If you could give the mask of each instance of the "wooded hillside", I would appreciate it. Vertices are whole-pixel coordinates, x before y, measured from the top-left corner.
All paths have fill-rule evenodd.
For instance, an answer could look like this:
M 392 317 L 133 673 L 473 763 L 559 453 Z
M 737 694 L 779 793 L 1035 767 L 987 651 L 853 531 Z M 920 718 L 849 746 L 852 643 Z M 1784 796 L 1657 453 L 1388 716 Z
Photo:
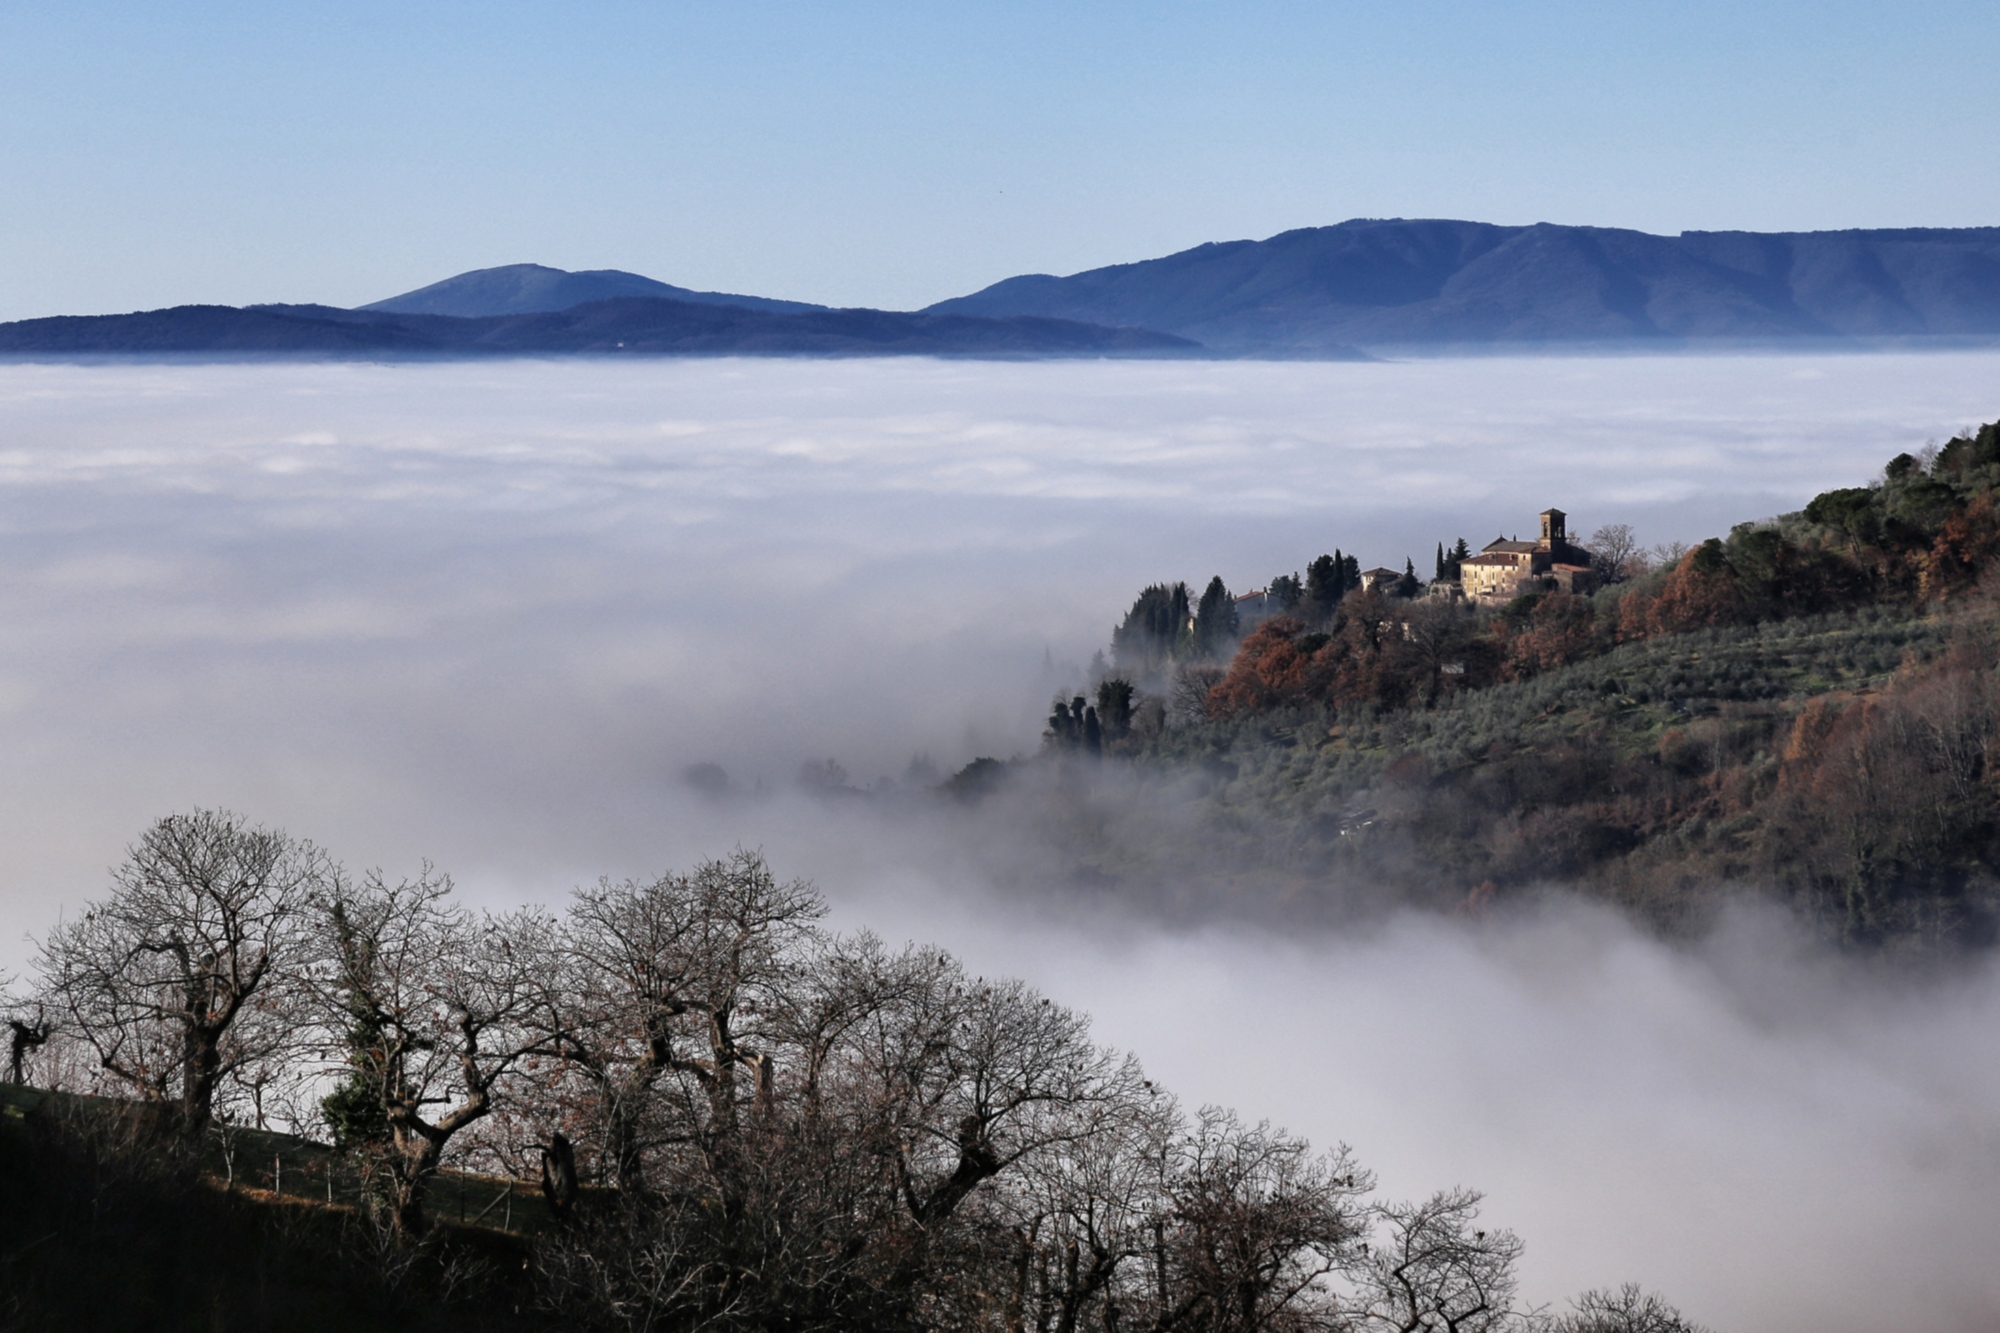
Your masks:
M 2000 423 L 1926 453 L 1893 458 L 1875 485 L 1825 492 L 1799 513 L 1748 524 L 1653 564 L 1625 550 L 1593 595 L 1538 592 L 1493 609 L 1442 596 L 1366 593 L 1331 575 L 1282 588 L 1289 610 L 1256 626 L 1226 655 L 1203 650 L 1200 613 L 1141 654 L 1127 649 L 1166 587 L 1148 591 L 1120 631 L 1096 695 L 1058 709 L 1046 744 L 1056 758 L 1088 750 L 1088 725 L 1098 727 L 1098 753 L 1129 764 L 1132 781 L 1188 799 L 1189 775 L 1200 775 L 1188 829 L 1164 835 L 1184 862 L 1258 869 L 1294 899 L 1364 895 L 1445 907 L 1480 906 L 1520 891 L 1560 885 L 1626 903 L 1668 928 L 1692 929 L 1721 897 L 1741 890 L 1778 895 L 1848 942 L 1942 947 L 1990 942 L 2000 902 L 1999 631 L 1990 574 L 2000 550 Z M 1156 853 L 1114 818 L 1070 848 L 1109 880 L 1143 878 Z

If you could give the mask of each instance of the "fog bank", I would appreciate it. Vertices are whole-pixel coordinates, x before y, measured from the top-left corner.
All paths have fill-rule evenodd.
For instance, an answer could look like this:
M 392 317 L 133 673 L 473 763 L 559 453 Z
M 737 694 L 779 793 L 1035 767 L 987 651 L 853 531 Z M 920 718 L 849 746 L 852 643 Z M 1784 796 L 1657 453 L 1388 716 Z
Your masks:
M 1990 965 L 1921 986 L 1828 958 L 1775 916 L 1739 913 L 1698 949 L 1669 950 L 1602 910 L 1567 902 L 1487 924 L 1405 915 L 1360 934 L 1300 939 L 1216 927 L 1183 934 L 1054 928 L 911 886 L 849 914 L 917 923 L 991 970 L 1026 974 L 1096 1016 L 1102 1037 L 1145 1053 L 1149 1071 L 1188 1099 L 1248 1108 L 1323 1142 L 1348 1141 L 1395 1198 L 1462 1181 L 1488 1191 L 1487 1217 L 1529 1241 L 1522 1269 L 1529 1296 L 1550 1302 L 1587 1287 L 1635 1280 L 1665 1292 L 1691 1316 L 1726 1330 L 1988 1330 L 2000 1320 L 2000 1280 L 1987 1255 L 2000 1220 L 2000 977 Z
M 482 902 L 555 901 L 580 879 L 652 872 L 744 842 L 828 889 L 845 924 L 938 941 L 1084 1008 L 1189 1101 L 1214 1100 L 1356 1148 L 1398 1194 L 1464 1181 L 1490 1190 L 1490 1217 L 1525 1234 L 1536 1295 L 1635 1278 L 1661 1286 L 1697 1316 L 1736 1328 L 1992 1328 L 2000 1299 L 1977 1254 L 1994 1232 L 2000 988 L 1984 973 L 1912 991 L 1814 957 L 1768 921 L 1736 921 L 1703 951 L 1673 952 L 1587 910 L 1482 926 L 1405 917 L 1358 932 L 1284 940 L 1220 922 L 1168 931 L 1052 892 L 1024 905 L 996 890 L 996 846 L 1033 843 L 1031 829 L 960 841 L 946 822 L 801 797 L 789 787 L 802 760 L 835 757 L 860 785 L 899 775 L 918 752 L 944 767 L 1034 748 L 1050 691 L 1090 657 L 1143 583 L 1216 574 L 1243 591 L 1339 545 L 1369 564 L 1427 563 L 1435 542 L 1528 530 L 1544 506 L 1569 510 L 1573 531 L 1627 521 L 1646 542 L 1696 539 L 1870 477 L 1890 455 L 1995 414 L 2000 352 L 1935 355 L 1509 359 L 1354 365 L 724 361 L 403 366 L 0 366 L 0 836 L 1 972 L 19 968 L 22 938 L 102 889 L 105 867 L 152 816 L 220 804 L 321 841 L 351 865 L 405 869 L 430 856 Z M 696 761 L 722 765 L 740 798 L 711 801 L 680 780 Z

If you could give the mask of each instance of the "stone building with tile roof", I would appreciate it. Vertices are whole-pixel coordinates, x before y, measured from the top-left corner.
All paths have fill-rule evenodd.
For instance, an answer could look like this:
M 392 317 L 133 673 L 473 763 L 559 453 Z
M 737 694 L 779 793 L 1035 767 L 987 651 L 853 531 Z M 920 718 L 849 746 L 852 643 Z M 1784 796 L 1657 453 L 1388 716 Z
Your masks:
M 1489 604 L 1503 602 L 1544 587 L 1567 592 L 1587 592 L 1595 585 L 1590 552 L 1568 541 L 1564 511 L 1550 508 L 1540 514 L 1540 538 L 1533 542 L 1501 537 L 1487 544 L 1479 554 L 1460 561 L 1460 586 L 1465 597 Z

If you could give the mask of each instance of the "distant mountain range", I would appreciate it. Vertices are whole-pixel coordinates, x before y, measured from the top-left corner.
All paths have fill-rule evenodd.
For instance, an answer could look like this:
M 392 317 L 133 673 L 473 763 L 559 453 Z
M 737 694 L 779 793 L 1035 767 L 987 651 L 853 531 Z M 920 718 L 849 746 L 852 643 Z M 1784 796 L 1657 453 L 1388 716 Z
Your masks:
M 1290 231 L 1266 240 L 1207 244 L 1166 257 L 1061 276 L 1022 275 L 928 309 L 989 317 L 1028 314 L 1173 332 L 1227 355 L 1299 355 L 1340 348 L 1463 343 L 1637 342 L 2000 335 L 2000 228 L 1879 230 L 1799 233 L 1689 232 L 1673 237 L 1609 228 L 1414 220 L 1354 220 L 1334 226 Z
M 1165 257 L 1069 275 L 1020 275 L 914 313 L 844 310 L 758 296 L 694 291 L 619 270 L 568 272 L 530 263 L 477 270 L 354 310 L 315 305 L 191 306 L 126 315 L 48 318 L 0 325 L 0 355 L 180 353 L 209 355 L 434 356 L 553 354 L 1309 357 L 1347 359 L 1375 350 L 1487 344 L 1651 347 L 1800 340 L 2000 339 L 2000 228 L 1867 230 L 1799 233 L 1689 232 L 1670 237 L 1620 229 L 1395 219 L 1352 221 L 1250 241 L 1211 243 Z
M 1136 329 L 1117 329 L 1033 316 L 985 317 L 803 307 L 795 313 L 708 302 L 628 297 L 590 301 L 562 310 L 469 317 L 307 305 L 189 306 L 125 315 L 44 318 L 0 325 L 0 356 L 159 355 L 407 358 L 525 355 L 782 355 L 845 356 L 917 355 L 998 358 L 1201 356 L 1199 345 L 1176 336 Z

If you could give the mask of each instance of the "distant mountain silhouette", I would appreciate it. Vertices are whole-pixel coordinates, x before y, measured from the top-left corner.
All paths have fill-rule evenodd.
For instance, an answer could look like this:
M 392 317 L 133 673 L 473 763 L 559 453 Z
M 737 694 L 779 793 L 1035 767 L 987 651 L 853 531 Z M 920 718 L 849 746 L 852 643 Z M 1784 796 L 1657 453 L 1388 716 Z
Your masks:
M 933 312 L 998 317 L 1032 315 L 1175 332 L 1227 355 L 1308 355 L 1338 347 L 1513 341 L 1685 340 L 2000 335 L 2000 228 L 1879 230 L 1799 233 L 1687 232 L 1673 238 L 1622 229 L 1401 219 L 1363 220 L 1286 232 L 1266 240 L 1207 244 L 1166 257 L 1061 276 L 1023 275 L 927 308 Z
M 0 325 L 0 355 L 175 353 L 319 356 L 457 356 L 570 353 L 703 355 L 1196 356 L 1354 358 L 1358 347 L 1556 343 L 1634 346 L 1817 339 L 2000 338 L 2000 228 L 1867 230 L 1797 233 L 1688 232 L 1672 237 L 1611 228 L 1366 218 L 1257 240 L 1206 244 L 1170 256 L 1064 276 L 1022 275 L 914 313 L 838 309 L 750 296 L 695 292 L 615 269 L 573 273 L 529 263 L 477 270 L 354 311 L 314 305 L 190 306 L 118 316 L 50 318 Z
M 808 309 L 798 313 L 770 312 L 729 305 L 637 298 L 588 302 L 565 310 L 473 318 L 299 305 L 249 307 L 189 306 L 123 315 L 42 318 L 0 325 L 0 355 L 108 355 L 159 354 L 414 357 L 574 354 L 625 355 L 922 355 L 1002 358 L 1203 355 L 1198 343 L 1170 335 L 1030 316 L 992 318 L 947 314 Z
M 664 299 L 700 304 L 731 305 L 759 311 L 796 313 L 827 308 L 812 304 L 759 297 L 688 290 L 636 274 L 617 270 L 566 271 L 536 264 L 517 264 L 465 272 L 419 289 L 364 306 L 363 310 L 389 313 L 442 315 L 469 318 L 566 310 L 590 302 L 633 297 Z

